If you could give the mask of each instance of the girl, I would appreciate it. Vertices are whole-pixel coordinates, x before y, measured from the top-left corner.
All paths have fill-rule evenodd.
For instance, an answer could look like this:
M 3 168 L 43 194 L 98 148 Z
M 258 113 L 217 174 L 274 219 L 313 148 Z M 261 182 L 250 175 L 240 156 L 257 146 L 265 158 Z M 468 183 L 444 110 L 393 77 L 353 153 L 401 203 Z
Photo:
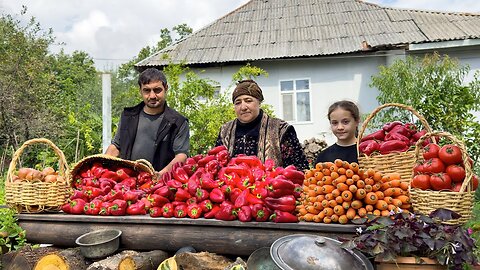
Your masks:
M 356 145 L 357 140 L 356 136 L 360 119 L 359 110 L 356 104 L 350 101 L 343 100 L 333 103 L 329 108 L 328 113 L 328 117 L 333 134 L 337 137 L 337 142 L 324 150 L 317 156 L 316 163 L 331 161 L 332 162 L 336 159 L 340 159 L 344 161 L 353 162 L 358 162 L 357 146 Z

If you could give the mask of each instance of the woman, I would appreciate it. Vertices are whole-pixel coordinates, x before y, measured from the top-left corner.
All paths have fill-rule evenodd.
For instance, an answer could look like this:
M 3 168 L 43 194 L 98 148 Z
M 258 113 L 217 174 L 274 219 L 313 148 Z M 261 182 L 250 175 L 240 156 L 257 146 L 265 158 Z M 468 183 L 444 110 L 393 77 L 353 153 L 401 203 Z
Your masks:
M 308 162 L 297 137 L 294 127 L 282 120 L 268 116 L 260 107 L 263 97 L 262 91 L 256 82 L 252 80 L 243 80 L 238 83 L 232 95 L 232 99 L 237 118 L 223 125 L 220 130 L 216 145 L 225 145 L 228 149 L 231 156 L 236 156 L 240 154 L 251 155 L 257 155 L 263 163 L 267 159 L 273 159 L 276 165 L 285 167 L 289 165 L 293 165 L 299 170 L 308 169 Z
M 350 101 L 344 100 L 333 103 L 329 108 L 327 116 L 330 123 L 331 130 L 337 139 L 337 142 L 324 150 L 317 156 L 315 164 L 328 161 L 332 162 L 336 159 L 340 159 L 344 161 L 353 162 L 358 162 L 357 145 L 357 138 L 356 136 L 360 120 L 360 114 L 357 105 Z

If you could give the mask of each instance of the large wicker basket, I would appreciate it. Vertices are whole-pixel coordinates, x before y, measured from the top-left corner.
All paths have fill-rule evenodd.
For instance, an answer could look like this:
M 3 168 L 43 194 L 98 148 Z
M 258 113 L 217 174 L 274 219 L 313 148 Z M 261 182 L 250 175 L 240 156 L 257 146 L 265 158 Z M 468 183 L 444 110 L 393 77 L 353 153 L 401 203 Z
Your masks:
M 424 117 L 417 112 L 416 110 L 409 106 L 397 103 L 387 103 L 376 108 L 367 118 L 363 123 L 358 135 L 357 151 L 359 152 L 358 161 L 360 168 L 367 169 L 372 168 L 385 174 L 388 173 L 400 173 L 402 181 L 411 181 L 411 174 L 415 161 L 415 149 L 412 148 L 405 152 L 395 152 L 383 155 L 378 153 L 375 153 L 369 156 L 361 153 L 358 148 L 361 140 L 369 122 L 374 118 L 376 114 L 385 108 L 392 107 L 397 107 L 409 111 L 417 117 L 422 124 L 424 129 L 428 132 L 432 132 L 431 128 Z
M 54 143 L 47 139 L 43 138 L 27 140 L 14 154 L 8 170 L 5 185 L 5 197 L 7 205 L 17 210 L 17 212 L 35 213 L 46 212 L 57 212 L 66 201 L 70 192 L 70 182 L 68 165 L 63 153 Z M 26 148 L 35 144 L 45 144 L 52 148 L 55 153 L 58 157 L 58 174 L 63 176 L 65 181 L 48 182 L 40 181 L 14 181 L 14 177 L 18 160 Z
M 468 159 L 468 155 L 464 144 L 459 140 L 449 133 L 445 132 L 435 132 L 431 133 L 428 133 L 420 138 L 416 145 L 415 157 L 416 161 L 423 160 L 423 156 L 421 155 L 422 143 L 429 138 L 437 136 L 447 138 L 461 149 L 466 175 L 460 190 L 459 192 L 447 191 L 442 191 L 422 190 L 417 188 L 413 188 L 409 185 L 410 196 L 413 209 L 416 212 L 427 215 L 436 209 L 443 208 L 451 210 L 461 215 L 461 218 L 444 222 L 450 224 L 463 224 L 471 218 L 474 199 L 474 194 L 472 178 L 473 178 L 473 173 L 471 165 Z
M 74 180 L 79 177 L 79 173 L 82 169 L 91 167 L 94 163 L 99 162 L 104 166 L 108 168 L 115 166 L 122 166 L 127 167 L 134 170 L 138 172 L 142 171 L 147 172 L 154 175 L 155 171 L 153 167 L 149 161 L 142 159 L 134 161 L 123 159 L 109 155 L 101 154 L 94 155 L 88 156 L 76 163 L 70 173 L 70 178 Z

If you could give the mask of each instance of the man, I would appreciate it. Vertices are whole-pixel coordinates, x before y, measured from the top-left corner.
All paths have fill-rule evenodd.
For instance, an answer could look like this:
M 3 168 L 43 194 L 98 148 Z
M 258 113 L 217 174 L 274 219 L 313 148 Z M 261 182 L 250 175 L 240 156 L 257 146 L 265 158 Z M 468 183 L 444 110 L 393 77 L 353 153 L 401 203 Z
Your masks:
M 174 163 L 186 161 L 190 145 L 189 142 L 189 133 L 188 120 L 183 116 L 173 109 L 167 106 L 166 100 L 168 88 L 166 77 L 162 72 L 154 68 L 149 68 L 142 72 L 139 77 L 138 82 L 143 102 L 133 107 L 124 108 L 117 131 L 111 145 L 106 149 L 106 154 L 130 160 L 145 159 L 151 162 L 155 170 L 158 171 L 160 176 L 166 172 L 170 171 Z

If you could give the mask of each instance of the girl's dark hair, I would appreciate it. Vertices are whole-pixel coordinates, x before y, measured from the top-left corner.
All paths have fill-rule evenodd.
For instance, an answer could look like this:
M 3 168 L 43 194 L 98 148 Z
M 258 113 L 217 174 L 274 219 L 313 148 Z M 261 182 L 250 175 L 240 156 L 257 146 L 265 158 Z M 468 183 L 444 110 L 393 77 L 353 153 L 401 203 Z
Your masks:
M 338 101 L 334 103 L 329 107 L 327 116 L 330 121 L 330 116 L 333 111 L 339 107 L 347 111 L 349 111 L 356 122 L 360 122 L 360 115 L 358 107 L 355 103 L 350 101 L 344 100 L 340 101 Z

